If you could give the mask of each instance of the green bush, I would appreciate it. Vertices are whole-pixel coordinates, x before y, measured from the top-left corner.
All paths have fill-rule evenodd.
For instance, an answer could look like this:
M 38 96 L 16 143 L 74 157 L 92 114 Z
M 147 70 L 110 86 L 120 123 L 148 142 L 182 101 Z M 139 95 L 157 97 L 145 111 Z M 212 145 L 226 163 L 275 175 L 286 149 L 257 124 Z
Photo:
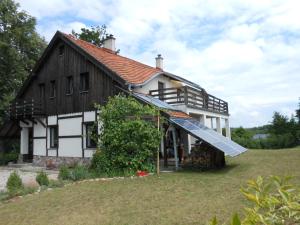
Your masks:
M 72 171 L 71 169 L 71 173 L 70 176 L 71 180 L 76 181 L 86 179 L 90 177 L 89 175 L 90 175 L 87 167 L 82 165 L 77 165 Z
M 155 118 L 159 112 L 153 107 L 143 105 L 131 97 L 127 97 L 119 95 L 109 99 L 108 103 L 104 107 L 96 106 L 101 113 L 99 116 L 102 126 L 101 127 L 100 137 L 96 137 L 95 140 L 101 140 L 98 144 L 102 151 L 99 151 L 93 156 L 91 168 L 96 170 L 100 173 L 112 176 L 115 174 L 121 175 L 130 174 L 134 174 L 138 170 L 146 170 L 150 172 L 154 171 L 155 154 L 160 143 L 162 133 L 157 129 L 155 120 L 146 120 L 145 117 L 150 118 Z
M 18 160 L 19 154 L 17 151 L 10 151 L 12 152 L 4 153 L 0 153 L 0 165 L 5 165 L 9 163 L 10 162 L 14 162 L 15 164 Z
M 64 186 L 64 182 L 61 180 L 49 180 L 49 184 L 48 187 L 52 188 L 63 187 Z
M 71 173 L 69 168 L 65 166 L 62 166 L 61 168 L 60 166 L 58 178 L 61 180 L 69 180 L 71 177 Z
M 21 179 L 19 175 L 15 171 L 11 173 L 8 179 L 6 184 L 7 190 L 8 191 L 10 195 L 16 195 L 21 194 L 24 189 L 24 187 Z
M 37 174 L 36 179 L 36 180 L 40 186 L 48 186 L 49 184 L 49 180 L 47 174 L 43 171 L 41 171 Z
M 91 177 L 92 176 L 87 167 L 82 165 L 77 165 L 73 168 L 69 168 L 65 166 L 60 167 L 58 178 L 61 180 L 69 180 L 76 181 L 86 179 Z
M 300 192 L 297 188 L 290 184 L 290 177 L 286 177 L 282 178 L 275 176 L 273 176 L 268 179 L 263 179 L 262 177 L 258 177 L 257 180 L 249 180 L 246 188 L 242 188 L 241 191 L 251 205 L 249 207 L 245 207 L 244 211 L 245 211 L 243 220 L 242 221 L 236 213 L 231 220 L 231 225 L 272 225 L 270 224 L 279 225 L 289 225 L 300 224 Z M 218 223 L 216 218 L 213 218 L 209 224 L 212 225 L 217 225 Z
M 97 150 L 94 154 L 91 161 L 91 166 L 89 167 L 99 175 L 106 175 L 110 173 L 110 162 L 108 158 L 107 160 L 105 153 L 103 151 L 99 150 Z

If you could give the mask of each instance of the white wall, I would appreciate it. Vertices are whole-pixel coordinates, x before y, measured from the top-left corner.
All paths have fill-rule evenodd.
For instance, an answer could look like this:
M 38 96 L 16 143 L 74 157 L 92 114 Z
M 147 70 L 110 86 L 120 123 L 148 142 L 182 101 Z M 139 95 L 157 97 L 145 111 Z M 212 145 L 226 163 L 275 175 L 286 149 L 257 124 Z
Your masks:
M 88 112 L 84 112 L 84 121 L 86 122 L 90 121 L 89 122 L 95 121 L 96 117 L 96 115 L 95 111 L 92 111 Z
M 33 137 L 46 137 L 46 129 L 40 122 L 36 122 L 38 123 L 34 124 L 33 129 Z M 41 119 L 41 120 L 46 126 L 46 119 Z
M 85 149 L 85 158 L 91 158 L 95 152 L 97 150 L 89 149 Z
M 136 88 L 133 90 L 140 93 L 149 94 L 149 90 L 157 90 L 158 88 L 158 83 L 159 81 L 165 84 L 165 88 L 179 87 L 182 86 L 182 83 L 177 81 L 172 80 L 169 78 L 163 75 L 159 75 L 148 82 L 148 83 L 141 87 Z
M 48 156 L 56 156 L 57 154 L 57 153 L 56 149 L 48 149 Z
M 49 116 L 48 119 L 48 125 L 56 125 L 57 123 L 57 116 Z
M 59 145 L 58 152 L 58 156 L 73 157 L 82 157 L 82 146 L 81 138 L 62 138 L 64 139 L 59 139 Z
M 46 138 L 44 139 L 34 139 L 33 146 L 33 154 L 35 155 L 46 156 Z
M 46 156 L 46 128 L 39 122 L 37 122 L 33 127 L 33 138 L 34 136 L 33 143 L 33 155 L 39 155 Z M 41 118 L 41 121 L 45 124 L 46 124 L 46 120 L 45 118 Z M 43 139 L 35 139 L 35 137 L 39 137 Z
M 29 138 L 29 132 L 27 127 L 22 127 L 21 133 L 20 144 L 20 153 L 23 154 L 28 154 L 28 150 Z
M 82 148 L 81 137 L 76 137 L 72 138 L 68 137 L 69 138 L 59 138 L 58 152 L 58 156 L 77 157 L 82 157 Z M 82 117 L 77 117 L 73 118 L 70 118 L 58 119 L 58 132 L 59 136 L 81 136 L 82 130 Z
M 58 122 L 58 130 L 59 136 L 64 136 L 77 135 L 81 135 L 81 129 L 82 117 L 77 117 L 75 118 L 63 119 L 59 119 Z

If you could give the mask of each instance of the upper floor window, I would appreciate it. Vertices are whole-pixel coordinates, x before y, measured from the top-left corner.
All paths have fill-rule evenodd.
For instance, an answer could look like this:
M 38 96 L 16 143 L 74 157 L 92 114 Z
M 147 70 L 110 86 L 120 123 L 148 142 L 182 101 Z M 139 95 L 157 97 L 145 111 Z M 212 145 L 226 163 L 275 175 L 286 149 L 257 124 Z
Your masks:
M 45 84 L 44 83 L 40 83 L 39 86 L 39 92 L 40 100 L 42 100 L 43 102 L 45 95 Z
M 87 72 L 85 73 L 81 73 L 80 76 L 80 91 L 88 91 L 89 87 L 89 73 Z
M 65 47 L 66 46 L 62 45 L 60 46 L 59 47 L 59 56 L 62 56 L 64 53 Z
M 66 76 L 66 94 L 69 95 L 73 93 L 73 78 L 72 76 L 68 76 L 67 78 Z
M 53 81 L 50 81 L 50 98 L 55 98 L 56 96 L 56 84 L 55 80 L 51 80 Z

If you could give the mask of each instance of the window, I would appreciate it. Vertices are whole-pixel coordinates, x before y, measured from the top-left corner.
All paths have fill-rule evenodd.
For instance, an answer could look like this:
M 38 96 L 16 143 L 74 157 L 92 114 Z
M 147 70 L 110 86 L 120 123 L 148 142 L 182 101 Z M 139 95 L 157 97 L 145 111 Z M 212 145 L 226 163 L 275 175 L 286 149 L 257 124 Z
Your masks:
M 164 83 L 159 81 L 158 84 L 158 89 L 159 99 L 162 100 L 164 99 L 164 90 L 163 90 L 165 85 L 164 84 Z
M 94 123 L 87 123 L 85 124 L 86 136 L 86 147 L 89 148 L 96 148 L 96 143 L 93 137 L 94 134 L 97 134 L 97 125 L 96 127 Z
M 73 78 L 72 76 L 68 76 L 67 78 L 66 76 L 66 94 L 69 95 L 73 93 Z
M 45 85 L 46 84 L 43 83 L 39 84 L 39 92 L 40 100 L 43 101 L 45 96 Z
M 85 73 L 81 73 L 80 76 L 80 91 L 87 91 L 89 88 L 89 73 L 87 72 Z
M 53 126 L 49 128 L 50 138 L 50 148 L 57 148 L 58 146 L 58 128 L 57 126 Z
M 59 48 L 59 56 L 62 56 L 64 53 L 64 45 L 61 45 Z
M 50 98 L 55 98 L 56 96 L 56 85 L 55 80 L 52 80 L 50 83 Z

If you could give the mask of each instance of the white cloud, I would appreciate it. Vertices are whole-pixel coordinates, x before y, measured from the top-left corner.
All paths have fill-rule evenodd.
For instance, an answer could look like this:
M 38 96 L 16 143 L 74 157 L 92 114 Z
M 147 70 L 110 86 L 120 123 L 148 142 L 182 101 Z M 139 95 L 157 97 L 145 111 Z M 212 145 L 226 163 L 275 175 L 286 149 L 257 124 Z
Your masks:
M 42 34 L 46 39 L 47 40 L 51 40 L 57 30 L 62 31 L 66 33 L 71 33 L 73 29 L 75 32 L 79 32 L 81 28 L 86 28 L 86 26 L 84 23 L 77 21 L 66 23 L 64 21 L 60 20 L 54 20 L 50 22 L 49 22 L 46 27 L 44 26 L 38 25 L 37 28 L 38 32 Z
M 148 1 L 136 0 L 130 1 L 114 0 L 110 1 L 78 0 L 51 1 L 45 0 L 20 0 L 22 8 L 38 18 L 38 31 L 50 39 L 57 29 L 68 32 L 73 29 L 78 30 L 82 27 L 96 24 L 100 25 L 107 24 L 108 28 L 117 38 L 117 47 L 121 49 L 121 54 L 154 65 L 154 58 L 159 52 L 164 56 L 166 70 L 182 76 L 198 83 L 213 94 L 228 101 L 230 105 L 230 112 L 232 116 L 232 125 L 256 126 L 264 124 L 271 120 L 272 112 L 276 110 L 281 112 L 290 113 L 296 108 L 300 87 L 300 30 L 300 17 L 299 10 L 300 2 L 291 0 L 266 0 L 262 1 L 244 0 L 199 0 L 168 0 L 162 1 L 156 0 Z

